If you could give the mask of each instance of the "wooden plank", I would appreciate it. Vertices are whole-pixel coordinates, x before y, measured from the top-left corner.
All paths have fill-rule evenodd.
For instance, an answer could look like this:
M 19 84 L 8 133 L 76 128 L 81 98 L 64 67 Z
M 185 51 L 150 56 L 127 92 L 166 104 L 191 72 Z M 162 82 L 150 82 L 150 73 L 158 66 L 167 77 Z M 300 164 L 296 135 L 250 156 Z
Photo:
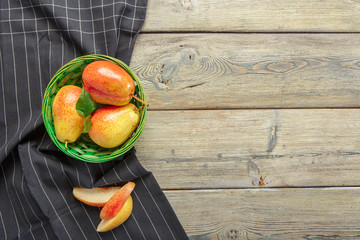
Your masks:
M 167 189 L 220 188 L 266 187 L 307 186 L 352 186 L 359 185 L 360 179 L 360 109 L 286 109 L 282 110 L 213 110 L 191 111 L 149 111 L 145 129 L 136 146 L 138 158 L 145 168 L 153 172 L 162 188 Z
M 156 0 L 150 0 L 148 4 L 148 8 L 143 31 L 148 32 L 171 31 L 204 31 L 237 32 L 355 32 L 359 32 L 360 28 L 360 3 L 356 0 L 324 0 L 320 1 L 314 0 L 304 1 L 270 0 L 244 0 L 240 1 L 224 0 L 220 2 L 216 1 L 200 0 L 180 0 L 176 1 Z
M 140 78 L 143 83 L 151 109 L 185 109 L 248 108 L 307 108 L 330 107 L 360 107 L 360 39 L 357 34 L 143 34 L 138 37 L 131 63 L 131 67 Z
M 340 239 L 360 239 L 360 226 L 358 221 L 360 217 L 360 188 L 326 188 L 324 189 L 266 189 L 216 190 L 170 191 L 165 192 L 186 232 L 191 240 L 206 239 L 269 239 L 273 240 L 286 239 L 307 239 L 311 240 Z

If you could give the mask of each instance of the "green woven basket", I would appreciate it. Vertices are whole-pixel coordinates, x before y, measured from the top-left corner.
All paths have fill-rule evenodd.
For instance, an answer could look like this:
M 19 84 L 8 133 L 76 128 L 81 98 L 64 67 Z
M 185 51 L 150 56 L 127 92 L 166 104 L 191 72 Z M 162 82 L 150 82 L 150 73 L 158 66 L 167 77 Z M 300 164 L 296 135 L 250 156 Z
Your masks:
M 92 55 L 81 56 L 69 62 L 59 69 L 51 80 L 46 89 L 42 106 L 42 113 L 45 126 L 50 137 L 57 147 L 63 152 L 72 157 L 86 162 L 99 163 L 108 161 L 122 155 L 131 149 L 137 141 L 143 130 L 145 124 L 147 107 L 145 106 L 140 111 L 140 121 L 137 128 L 129 139 L 119 147 L 110 149 L 100 147 L 89 138 L 87 134 L 82 134 L 76 142 L 67 144 L 67 148 L 65 148 L 65 144 L 61 142 L 56 138 L 54 126 L 52 118 L 52 105 L 54 97 L 61 87 L 65 85 L 74 85 L 82 87 L 82 73 L 85 67 L 91 62 L 99 60 L 104 60 L 116 63 L 118 65 L 128 72 L 135 82 L 135 95 L 142 100 L 146 101 L 143 88 L 139 79 L 134 73 L 126 64 L 119 60 L 108 56 L 92 54 Z M 132 103 L 139 108 L 142 104 L 134 99 L 132 99 Z

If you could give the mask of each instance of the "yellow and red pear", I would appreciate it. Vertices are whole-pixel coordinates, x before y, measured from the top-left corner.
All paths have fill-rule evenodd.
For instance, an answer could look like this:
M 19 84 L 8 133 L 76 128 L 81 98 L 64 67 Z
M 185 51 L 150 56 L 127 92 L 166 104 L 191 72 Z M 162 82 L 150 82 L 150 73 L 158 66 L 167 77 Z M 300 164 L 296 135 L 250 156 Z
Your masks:
M 57 139 L 65 144 L 69 143 L 74 142 L 78 139 L 82 132 L 84 128 L 84 117 L 79 114 L 76 109 L 76 103 L 80 96 L 82 89 L 79 87 L 72 85 L 66 85 L 60 89 L 56 95 L 52 104 L 52 110 L 55 132 Z
M 134 96 L 135 88 L 135 83 L 132 77 L 122 68 L 116 64 L 112 62 L 108 61 L 94 61 L 86 66 L 83 72 L 82 76 L 83 84 L 85 89 L 90 95 L 93 101 L 104 104 L 119 106 L 127 105 Z
M 135 105 L 131 103 L 124 106 L 105 106 L 94 112 L 91 118 L 91 122 L 92 124 L 89 133 L 89 137 L 97 144 L 102 147 L 107 148 L 113 148 L 119 146 L 125 142 L 131 135 L 137 127 L 139 123 L 140 119 L 139 111 Z

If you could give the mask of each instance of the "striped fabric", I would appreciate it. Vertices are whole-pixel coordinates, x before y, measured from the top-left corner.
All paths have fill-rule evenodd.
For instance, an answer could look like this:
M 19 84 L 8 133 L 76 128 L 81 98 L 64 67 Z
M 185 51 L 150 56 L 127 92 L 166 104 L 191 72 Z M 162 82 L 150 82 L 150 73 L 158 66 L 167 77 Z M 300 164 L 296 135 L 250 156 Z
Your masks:
M 88 54 L 104 54 L 118 58 L 129 64 L 135 39 L 143 24 L 148 0 L 104 0 L 88 1 L 74 0 L 70 1 L 62 0 L 2 0 L 0 12 L 1 39 L 0 66 L 1 70 L 0 101 L 0 239 L 77 239 L 161 239 L 165 240 L 178 239 L 188 239 L 175 214 L 152 174 L 144 169 L 139 162 L 134 149 L 118 159 L 102 164 L 93 164 L 71 159 L 58 150 L 47 135 L 42 121 L 41 107 L 44 91 L 51 78 L 60 67 L 77 56 Z M 137 184 L 133 194 L 134 208 L 130 217 L 124 224 L 113 230 L 105 233 L 95 232 L 99 221 L 100 208 L 83 205 L 71 195 L 73 186 L 94 187 L 124 184 L 128 181 L 133 181 Z

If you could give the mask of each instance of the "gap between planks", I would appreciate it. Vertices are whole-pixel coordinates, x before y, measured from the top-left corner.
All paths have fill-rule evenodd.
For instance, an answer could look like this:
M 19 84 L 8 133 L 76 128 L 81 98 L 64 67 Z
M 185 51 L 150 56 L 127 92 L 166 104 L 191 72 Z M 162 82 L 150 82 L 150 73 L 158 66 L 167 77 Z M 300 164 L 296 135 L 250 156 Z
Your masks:
M 340 109 L 349 110 L 359 110 L 360 108 L 360 107 L 307 107 L 288 107 L 268 108 L 262 108 L 258 107 L 260 108 L 188 108 L 190 109 L 185 108 L 181 108 L 163 109 L 147 109 L 147 111 L 155 112 L 170 111 L 216 111 L 237 110 L 242 111 L 255 110 L 260 110 L 258 111 L 265 110 L 333 110 L 342 110 Z
M 271 191 L 292 189 L 296 189 L 307 190 L 305 189 L 314 190 L 319 189 L 319 190 L 323 189 L 324 190 L 360 190 L 360 185 L 351 185 L 347 186 L 296 186 L 281 186 L 259 187 L 235 187 L 207 188 L 185 188 L 181 189 L 171 188 L 162 188 L 163 191 L 174 192 L 188 191 L 191 192 L 208 192 L 228 190 L 244 190 L 265 191 Z

